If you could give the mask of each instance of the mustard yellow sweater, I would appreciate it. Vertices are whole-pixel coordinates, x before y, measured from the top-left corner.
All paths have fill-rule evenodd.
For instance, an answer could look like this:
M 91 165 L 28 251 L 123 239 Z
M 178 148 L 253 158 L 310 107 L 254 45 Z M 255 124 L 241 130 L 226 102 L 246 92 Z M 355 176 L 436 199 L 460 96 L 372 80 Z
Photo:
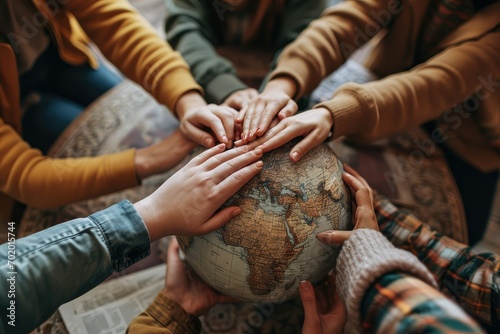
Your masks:
M 140 84 L 160 102 L 173 111 L 180 96 L 188 91 L 201 89 L 193 79 L 187 65 L 179 54 L 173 50 L 135 10 L 126 0 L 103 0 L 99 1 L 81 0 L 31 0 L 40 13 L 47 19 L 48 23 L 44 28 L 49 29 L 63 60 L 74 65 L 89 63 L 93 68 L 98 66 L 97 59 L 88 45 L 90 41 L 94 42 L 108 59 L 118 67 L 126 76 Z M 15 56 L 12 47 L 6 43 L 0 43 L 0 221 L 7 221 L 10 217 L 13 199 L 20 201 L 34 207 L 44 208 L 53 207 L 113 192 L 137 185 L 137 180 L 134 163 L 134 150 L 97 157 L 70 159 L 53 159 L 42 155 L 38 150 L 30 148 L 22 139 L 18 76 Z

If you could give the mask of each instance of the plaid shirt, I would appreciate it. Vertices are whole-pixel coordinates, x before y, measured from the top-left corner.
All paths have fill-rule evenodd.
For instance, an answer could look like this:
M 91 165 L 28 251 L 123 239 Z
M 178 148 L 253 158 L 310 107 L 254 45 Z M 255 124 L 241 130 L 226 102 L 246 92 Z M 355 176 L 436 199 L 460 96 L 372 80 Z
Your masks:
M 403 210 L 397 208 L 385 198 L 380 197 L 376 199 L 375 207 L 381 231 L 395 246 L 409 251 L 418 257 L 435 277 L 443 292 L 454 297 L 458 304 L 478 321 L 488 325 L 494 325 L 500 315 L 500 257 L 490 253 L 478 254 L 473 254 L 467 245 L 459 243 L 441 234 L 434 231 L 428 226 Z M 381 283 L 380 290 L 390 286 L 391 281 Z M 373 304 L 370 308 L 376 308 L 379 300 L 373 298 Z M 404 307 L 396 303 L 396 307 Z

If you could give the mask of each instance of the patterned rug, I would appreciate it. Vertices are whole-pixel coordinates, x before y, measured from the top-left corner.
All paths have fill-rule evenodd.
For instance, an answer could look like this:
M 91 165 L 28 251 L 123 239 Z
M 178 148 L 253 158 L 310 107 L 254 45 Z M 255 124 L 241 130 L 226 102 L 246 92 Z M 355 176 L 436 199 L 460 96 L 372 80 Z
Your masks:
M 331 147 L 343 161 L 348 163 L 364 175 L 372 186 L 395 203 L 413 211 L 417 216 L 428 222 L 436 229 L 462 242 L 467 241 L 464 217 L 458 192 L 442 155 L 436 147 L 432 148 L 426 135 L 419 128 L 401 135 L 368 147 L 358 147 L 342 141 L 331 143 Z M 160 140 L 177 128 L 178 123 L 166 109 L 155 102 L 151 97 L 135 84 L 125 81 L 91 106 L 63 135 L 49 153 L 55 157 L 70 157 L 99 155 L 118 151 L 132 147 L 143 147 Z M 239 303 L 214 306 L 203 319 L 203 333 L 300 333 L 303 315 L 299 300 L 278 304 Z M 20 234 L 24 236 L 76 217 L 84 217 L 124 199 L 134 202 L 147 196 L 190 159 L 189 155 L 177 166 L 167 173 L 147 179 L 139 187 L 50 210 L 27 209 L 20 225 Z M 161 262 L 168 242 L 164 240 L 153 246 L 152 256 L 130 268 L 127 272 L 138 270 Z M 58 312 L 34 332 L 39 333 L 68 333 L 59 315 Z

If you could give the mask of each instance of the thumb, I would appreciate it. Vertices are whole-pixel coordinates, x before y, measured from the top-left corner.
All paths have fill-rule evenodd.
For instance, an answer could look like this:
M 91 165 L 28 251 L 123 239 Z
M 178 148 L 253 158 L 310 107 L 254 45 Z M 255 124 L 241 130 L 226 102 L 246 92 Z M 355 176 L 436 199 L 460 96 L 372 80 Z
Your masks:
M 353 231 L 338 231 L 334 230 L 336 231 L 327 231 L 319 233 L 316 235 L 317 239 L 326 244 L 335 245 L 341 245 L 351 236 L 352 232 Z
M 206 234 L 216 230 L 220 228 L 226 224 L 232 219 L 241 213 L 241 209 L 233 206 L 233 207 L 226 208 L 222 210 L 214 215 L 205 223 L 201 226 L 200 233 L 202 234 Z
M 209 133 L 202 130 L 191 123 L 189 122 L 182 122 L 181 125 L 181 129 L 185 134 L 187 137 L 199 144 L 205 146 L 203 147 L 209 148 L 213 147 L 215 145 L 215 141 L 211 135 Z
M 304 309 L 304 321 L 303 325 L 302 334 L 315 334 L 320 333 L 321 326 L 319 317 L 317 309 L 317 305 L 316 300 L 315 291 L 311 283 L 307 281 L 301 281 L 299 287 L 299 291 L 302 302 Z

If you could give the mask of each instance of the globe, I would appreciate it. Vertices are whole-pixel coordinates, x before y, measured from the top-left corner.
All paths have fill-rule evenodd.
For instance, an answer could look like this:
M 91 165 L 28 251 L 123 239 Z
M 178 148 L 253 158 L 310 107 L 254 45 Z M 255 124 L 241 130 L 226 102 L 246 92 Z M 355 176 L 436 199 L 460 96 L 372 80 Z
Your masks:
M 297 163 L 292 163 L 287 155 L 295 143 L 293 142 L 265 154 L 262 159 L 264 163 L 263 169 L 226 202 L 223 207 L 236 205 L 242 209 L 242 213 L 220 229 L 206 235 L 195 237 L 177 237 L 188 263 L 197 274 L 212 287 L 222 293 L 244 301 L 259 301 L 276 302 L 285 301 L 298 295 L 298 284 L 303 280 L 308 280 L 314 283 L 321 281 L 334 266 L 340 248 L 326 245 L 317 240 L 315 235 L 320 232 L 333 229 L 344 230 L 351 228 L 351 207 L 350 194 L 341 177 L 343 170 L 342 165 L 332 150 L 325 144 L 320 145 L 309 152 Z

